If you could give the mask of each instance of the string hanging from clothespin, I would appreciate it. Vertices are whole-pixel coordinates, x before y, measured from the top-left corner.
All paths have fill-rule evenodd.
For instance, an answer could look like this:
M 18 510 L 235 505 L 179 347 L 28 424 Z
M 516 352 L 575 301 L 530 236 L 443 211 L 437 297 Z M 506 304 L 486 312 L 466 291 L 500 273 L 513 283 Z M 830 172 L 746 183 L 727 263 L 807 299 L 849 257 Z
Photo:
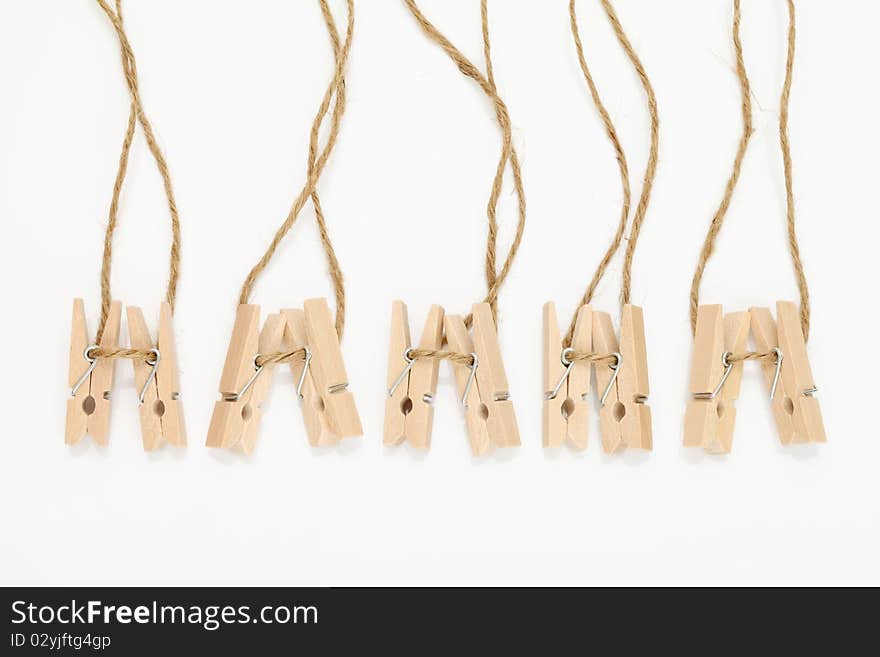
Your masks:
M 301 405 L 308 440 L 312 446 L 332 445 L 344 438 L 361 436 L 363 432 L 349 383 L 340 346 L 345 317 L 345 294 L 342 272 L 331 242 L 316 187 L 337 139 L 346 101 L 345 74 L 354 28 L 354 0 L 347 0 L 347 25 L 342 39 L 326 0 L 318 1 L 328 31 L 335 60 L 333 77 L 326 90 L 311 128 L 306 181 L 266 251 L 249 273 L 242 287 L 234 326 L 220 382 L 221 399 L 215 403 L 207 438 L 207 446 L 239 449 L 248 455 L 254 450 L 262 413 L 262 405 L 268 393 L 274 366 L 287 363 L 297 380 L 296 393 Z M 310 199 L 314 208 L 319 233 L 328 263 L 336 300 L 335 322 L 324 298 L 306 299 L 302 309 L 285 309 L 269 315 L 260 330 L 260 307 L 249 302 L 256 281 L 297 219 L 302 208 Z M 318 147 L 320 129 L 329 113 L 329 129 L 324 146 Z
M 788 132 L 788 117 L 795 49 L 795 8 L 792 0 L 787 0 L 789 20 L 785 79 L 781 96 L 779 130 L 785 177 L 788 241 L 800 295 L 800 308 L 792 301 L 777 301 L 775 321 L 768 308 L 753 307 L 748 311 L 723 314 L 722 305 L 701 305 L 699 296 L 702 277 L 727 213 L 742 167 L 753 128 L 750 83 L 746 72 L 740 35 L 741 18 L 740 1 L 734 0 L 732 34 L 741 93 L 743 128 L 731 173 L 721 202 L 712 220 L 703 245 L 691 286 L 690 305 L 694 343 L 691 366 L 690 395 L 685 414 L 684 446 L 703 448 L 706 452 L 723 454 L 731 451 L 736 413 L 735 401 L 738 396 L 744 363 L 751 360 L 761 363 L 780 440 L 784 444 L 826 441 L 825 431 L 806 348 L 810 317 L 809 294 L 795 228 L 792 164 Z M 756 351 L 746 351 L 750 332 Z
M 473 304 L 470 315 L 446 315 L 442 306 L 431 306 L 419 343 L 412 345 L 406 305 L 401 301 L 393 301 L 387 378 L 388 394 L 385 410 L 384 441 L 385 445 L 398 445 L 406 441 L 415 448 L 430 448 L 435 397 L 441 359 L 451 363 L 465 417 L 471 449 L 474 455 L 482 455 L 497 447 L 520 446 L 520 437 L 497 333 L 497 302 L 500 289 L 508 275 L 521 241 L 525 222 L 525 199 L 518 156 L 512 142 L 512 128 L 507 108 L 497 91 L 492 65 L 486 0 L 481 1 L 482 34 L 486 73 L 482 72 L 427 19 L 413 0 L 405 0 L 406 5 L 426 36 L 444 50 L 464 75 L 475 81 L 492 102 L 502 135 L 502 148 L 487 207 L 488 231 L 486 254 L 486 279 L 488 291 L 482 302 Z M 496 214 L 504 174 L 509 165 L 518 202 L 518 221 L 512 242 L 499 270 L 496 252 L 498 229 Z
M 88 433 L 98 444 L 106 445 L 108 441 L 112 390 L 116 359 L 127 359 L 133 362 L 144 450 L 153 451 L 167 442 L 182 447 L 186 441 L 172 322 L 179 274 L 180 252 L 180 226 L 168 167 L 143 108 L 139 89 L 135 57 L 124 27 L 121 0 L 116 0 L 114 11 L 104 0 L 96 1 L 110 21 L 118 37 L 124 73 L 131 100 L 128 120 L 110 205 L 108 222 L 105 233 L 101 280 L 101 315 L 95 339 L 90 339 L 86 323 L 83 299 L 74 299 L 69 369 L 71 397 L 68 401 L 65 442 L 74 446 Z M 170 270 L 165 302 L 161 303 L 157 341 L 152 339 L 141 309 L 132 305 L 127 308 L 131 348 L 119 345 L 122 303 L 112 300 L 110 284 L 113 236 L 117 223 L 119 199 L 126 173 L 129 154 L 137 123 L 141 127 L 147 143 L 162 178 L 169 208 L 172 238 L 170 253 Z
M 656 99 L 645 69 L 630 43 L 610 2 L 603 0 L 602 4 L 619 42 L 632 63 L 645 91 L 651 128 L 650 148 L 640 198 L 635 210 L 625 251 L 621 289 L 620 339 L 616 335 L 610 314 L 593 310 L 590 304 L 596 289 L 611 261 L 619 249 L 628 223 L 631 201 L 631 193 L 627 160 L 610 115 L 604 105 L 587 64 L 578 27 L 575 0 L 569 0 L 570 26 L 580 67 L 594 103 L 616 155 L 621 181 L 623 200 L 618 226 L 611 243 L 600 261 L 565 334 L 561 334 L 554 302 L 548 301 L 543 307 L 543 443 L 545 447 L 555 447 L 567 443 L 576 449 L 585 449 L 588 443 L 591 368 L 595 366 L 603 451 L 611 453 L 628 448 L 652 449 L 651 413 L 647 401 L 649 390 L 643 309 L 630 303 L 631 273 L 635 250 L 648 207 L 658 160 L 659 122 Z

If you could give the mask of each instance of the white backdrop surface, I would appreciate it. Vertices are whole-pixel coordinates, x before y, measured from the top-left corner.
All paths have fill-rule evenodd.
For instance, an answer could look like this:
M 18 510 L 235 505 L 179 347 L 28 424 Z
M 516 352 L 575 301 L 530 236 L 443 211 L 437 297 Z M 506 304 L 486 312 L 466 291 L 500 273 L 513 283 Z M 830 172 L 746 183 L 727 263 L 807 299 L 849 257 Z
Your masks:
M 690 354 L 688 288 L 700 245 L 727 178 L 740 130 L 739 99 L 730 38 L 731 2 L 618 0 L 618 13 L 655 84 L 661 116 L 660 166 L 634 269 L 633 300 L 646 310 L 655 448 L 651 454 L 602 455 L 595 418 L 587 452 L 541 449 L 540 305 L 552 298 L 567 317 L 612 234 L 621 198 L 615 161 L 579 73 L 568 26 L 567 2 L 491 1 L 490 9 L 496 79 L 511 113 L 525 181 L 529 216 L 522 248 L 501 298 L 500 332 L 524 446 L 479 460 L 471 458 L 449 368 L 442 366 L 431 452 L 383 448 L 381 434 L 390 302 L 405 299 L 417 330 L 432 302 L 461 313 L 484 293 L 485 205 L 499 149 L 499 133 L 488 101 L 420 31 L 400 1 L 359 0 L 348 78 L 349 103 L 340 139 L 319 188 L 346 279 L 349 309 L 343 346 L 366 435 L 335 450 L 309 448 L 289 373 L 276 373 L 255 455 L 248 459 L 203 447 L 241 282 L 282 220 L 304 177 L 308 129 L 333 64 L 317 2 L 128 1 L 125 18 L 138 61 L 143 99 L 172 171 L 183 227 L 183 262 L 176 327 L 189 439 L 187 450 L 142 453 L 131 366 L 118 366 L 110 447 L 63 445 L 70 303 L 83 295 L 92 327 L 97 319 L 100 248 L 128 105 L 115 36 L 95 2 L 3 2 L 0 7 L 0 191 L 6 390 L 0 480 L 0 584 L 334 585 L 347 584 L 880 584 L 880 435 L 876 411 L 877 155 L 880 4 L 869 0 L 799 1 L 797 56 L 791 119 L 798 226 L 814 309 L 810 351 L 830 441 L 823 446 L 780 447 L 757 366 L 747 367 L 740 397 L 733 454 L 720 458 L 687 451 L 680 445 Z M 743 40 L 753 91 L 756 130 L 734 201 L 703 285 L 703 300 L 739 310 L 797 295 L 784 233 L 784 190 L 778 138 L 778 105 L 785 57 L 786 3 L 743 0 Z M 155 318 L 165 285 L 169 228 L 160 180 L 140 133 L 134 144 L 115 243 L 113 295 Z M 638 195 L 647 154 L 648 126 L 642 90 L 596 1 L 578 2 L 587 58 L 625 146 Z M 254 300 L 268 311 L 332 293 L 309 206 L 257 286 Z M 479 2 L 425 0 L 423 10 L 466 54 L 481 62 Z M 618 257 L 600 288 L 595 305 L 615 309 L 621 269 Z M 508 181 L 499 212 L 505 246 L 515 224 L 515 199 Z

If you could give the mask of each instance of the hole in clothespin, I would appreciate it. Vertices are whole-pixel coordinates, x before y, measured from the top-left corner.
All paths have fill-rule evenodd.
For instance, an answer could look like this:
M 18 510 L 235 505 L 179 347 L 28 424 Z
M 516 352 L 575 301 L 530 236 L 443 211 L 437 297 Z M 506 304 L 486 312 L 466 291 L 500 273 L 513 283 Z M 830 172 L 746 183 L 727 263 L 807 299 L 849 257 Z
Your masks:
M 561 413 L 563 418 L 567 419 L 574 413 L 575 407 L 574 401 L 570 398 L 567 398 L 561 406 Z
M 716 413 L 719 418 L 723 417 L 726 411 L 726 406 L 720 401 L 719 401 L 716 407 Z
M 404 415 L 408 415 L 412 411 L 413 407 L 413 403 L 410 397 L 405 397 L 401 402 L 400 406 L 401 410 Z
M 164 416 L 165 412 L 165 406 L 163 401 L 159 400 L 155 402 L 153 409 L 155 414 L 160 417 Z
M 82 408 L 86 415 L 90 415 L 93 414 L 96 408 L 96 400 L 90 394 L 82 401 Z
M 489 410 L 486 404 L 481 403 L 479 409 L 479 414 L 482 419 L 485 420 L 489 417 Z
M 626 414 L 626 410 L 624 405 L 619 401 L 614 404 L 612 411 L 613 418 L 618 422 L 622 421 L 622 420 Z
M 242 408 L 241 412 L 241 416 L 244 421 L 248 421 L 252 415 L 252 408 L 250 404 L 245 404 Z
M 790 397 L 785 397 L 784 402 L 784 409 L 788 415 L 793 415 L 794 411 L 794 406 L 793 401 Z
M 318 397 L 315 402 L 315 406 L 318 411 L 319 412 L 323 413 L 325 410 L 325 404 L 322 397 Z

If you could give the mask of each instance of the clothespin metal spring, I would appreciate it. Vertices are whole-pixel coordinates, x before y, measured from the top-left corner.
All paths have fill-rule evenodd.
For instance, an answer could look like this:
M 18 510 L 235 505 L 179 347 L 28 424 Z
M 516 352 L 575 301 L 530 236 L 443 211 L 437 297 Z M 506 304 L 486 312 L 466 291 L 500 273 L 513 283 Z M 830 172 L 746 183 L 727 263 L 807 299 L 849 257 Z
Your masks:
M 146 359 L 146 363 L 151 366 L 151 371 L 139 394 L 138 401 L 139 405 L 143 404 L 146 393 L 150 385 L 155 379 L 159 363 L 161 359 L 161 354 L 158 348 L 154 348 L 149 351 L 154 357 L 153 362 L 148 358 Z
M 302 391 L 310 365 L 312 357 L 311 351 L 307 346 L 303 346 L 305 354 L 304 366 L 299 378 L 296 389 L 296 393 L 298 398 L 302 403 L 303 397 Z
M 238 392 L 225 396 L 226 401 L 230 401 L 235 402 L 239 401 L 255 382 L 264 369 L 265 365 L 258 365 L 257 363 L 262 354 L 258 353 L 253 358 L 255 371 L 250 378 Z
M 472 352 L 470 355 L 472 359 L 471 365 L 469 366 L 470 372 L 463 391 L 461 399 L 461 403 L 464 409 L 468 408 L 467 398 L 469 394 L 475 379 L 476 372 L 479 362 L 478 358 L 476 353 Z
M 83 359 L 89 363 L 87 368 L 74 385 L 71 390 L 71 397 L 75 397 L 79 389 L 89 377 L 91 375 L 97 364 L 98 359 L 89 356 L 90 352 L 98 348 L 98 344 L 91 344 L 86 347 L 83 353 Z
M 600 405 L 604 406 L 607 398 L 619 375 L 619 373 L 623 360 L 622 354 L 618 352 L 614 352 L 609 355 L 615 358 L 615 363 L 609 366 L 613 371 L 612 375 L 600 399 Z
M 411 355 L 412 348 L 408 348 L 404 350 L 403 357 L 406 362 L 406 365 L 392 385 L 388 390 L 388 398 L 392 397 L 397 389 L 402 383 L 411 370 L 415 360 Z
M 769 395 L 771 403 L 774 398 L 780 376 L 782 363 L 784 358 L 782 350 L 778 347 L 774 347 L 772 350 L 776 357 L 776 366 L 773 378 Z

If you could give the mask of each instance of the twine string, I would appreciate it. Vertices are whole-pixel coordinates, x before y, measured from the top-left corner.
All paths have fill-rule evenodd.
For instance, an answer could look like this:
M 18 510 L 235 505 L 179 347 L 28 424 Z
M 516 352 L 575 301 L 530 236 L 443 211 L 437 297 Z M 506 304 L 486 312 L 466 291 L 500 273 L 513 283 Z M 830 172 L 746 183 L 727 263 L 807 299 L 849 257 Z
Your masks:
M 311 197 L 316 219 L 316 223 L 329 268 L 336 304 L 335 329 L 340 340 L 342 336 L 345 322 L 345 294 L 343 274 L 331 240 L 316 187 L 312 192 Z M 335 21 L 327 3 L 322 0 L 320 6 L 330 38 L 335 61 L 338 65 L 343 49 Z M 307 172 L 312 172 L 315 168 L 318 155 L 318 146 L 320 126 L 327 111 L 326 105 L 322 104 L 319 113 L 322 121 L 314 121 L 310 133 L 310 139 Z M 344 77 L 339 77 L 335 86 L 336 100 L 333 112 L 338 112 L 340 120 L 346 104 L 346 89 Z M 346 37 L 347 43 L 350 43 L 354 31 L 348 30 Z M 353 16 L 353 6 L 349 6 L 349 14 Z
M 426 36 L 443 50 L 465 76 L 475 81 L 492 102 L 495 113 L 502 135 L 501 153 L 496 170 L 487 206 L 488 228 L 485 259 L 485 272 L 487 291 L 483 301 L 489 304 L 497 326 L 497 301 L 500 290 L 508 276 L 521 242 L 525 224 L 526 210 L 524 190 L 519 159 L 512 141 L 512 129 L 508 109 L 496 90 L 491 55 L 491 44 L 489 36 L 487 0 L 481 0 L 481 19 L 483 42 L 483 52 L 487 71 L 486 76 L 425 17 L 414 0 L 403 0 Z M 511 245 L 499 271 L 497 267 L 497 241 L 498 237 L 497 206 L 501 194 L 504 174 L 509 164 L 518 205 L 518 220 Z M 465 319 L 467 327 L 471 325 L 472 318 L 469 314 Z
M 753 129 L 750 85 L 745 68 L 740 34 L 741 22 L 740 0 L 734 0 L 732 35 L 736 59 L 736 70 L 741 92 L 743 129 L 732 170 L 720 204 L 710 224 L 697 264 L 691 286 L 690 299 L 691 329 L 695 332 L 701 282 L 707 263 L 714 251 L 716 239 L 725 219 L 733 193 L 739 178 L 744 158 Z M 786 190 L 786 219 L 788 243 L 800 296 L 800 321 L 805 341 L 809 338 L 810 318 L 809 293 L 795 227 L 792 163 L 788 131 L 790 98 L 795 50 L 795 9 L 793 0 L 787 0 L 789 20 L 785 77 L 780 102 L 779 130 Z
M 155 355 L 154 351 L 128 348 L 104 347 L 98 347 L 88 350 L 88 357 L 94 359 L 111 360 L 118 359 L 141 360 L 152 359 Z
M 645 68 L 626 35 L 618 18 L 609 0 L 602 0 L 603 7 L 619 42 L 633 65 L 646 95 L 650 121 L 650 148 L 645 170 L 640 198 L 635 211 L 625 253 L 622 280 L 621 304 L 630 304 L 632 278 L 631 273 L 634 254 L 650 201 L 657 168 L 659 148 L 659 117 L 656 96 Z
M 441 349 L 437 350 L 429 349 L 410 349 L 408 352 L 409 357 L 414 360 L 426 359 L 443 360 L 448 360 L 456 364 L 464 365 L 469 367 L 473 365 L 474 360 L 472 354 L 465 354 L 449 350 Z
M 279 352 L 274 354 L 262 355 L 258 356 L 255 360 L 255 366 L 259 368 L 269 364 L 278 364 L 300 362 L 305 360 L 306 356 L 306 350 L 302 347 L 291 351 Z
M 333 79 L 327 87 L 311 127 L 306 181 L 293 203 L 285 220 L 277 230 L 263 255 L 249 272 L 242 286 L 239 298 L 240 305 L 248 303 L 257 280 L 268 265 L 280 244 L 293 226 L 306 202 L 311 198 L 315 211 L 319 233 L 328 263 L 337 303 L 336 314 L 336 331 L 341 340 L 344 322 L 345 298 L 343 276 L 330 239 L 321 205 L 316 190 L 316 185 L 326 165 L 338 137 L 342 117 L 345 107 L 345 71 L 351 46 L 354 26 L 354 13 L 353 0 L 346 0 L 347 10 L 347 21 L 345 37 L 341 44 L 335 22 L 326 0 L 319 0 L 322 14 L 327 27 L 334 53 L 335 63 Z M 330 117 L 329 131 L 322 149 L 318 149 L 318 140 L 321 127 L 329 111 Z M 331 103 L 334 109 L 330 113 Z
M 135 118 L 141 126 L 144 136 L 162 179 L 170 213 L 172 240 L 170 250 L 169 276 L 166 293 L 166 300 L 174 311 L 179 274 L 180 258 L 180 227 L 178 213 L 169 171 L 162 151 L 158 144 L 150 122 L 145 113 L 140 95 L 135 57 L 124 27 L 121 0 L 115 1 L 115 11 L 103 0 L 96 0 L 110 21 L 118 37 L 125 80 L 131 97 L 129 117 L 123 142 L 109 211 L 108 222 L 105 232 L 101 274 L 101 314 L 95 342 L 100 342 L 107 324 L 112 299 L 110 281 L 112 262 L 112 239 L 117 223 L 119 198 L 127 170 L 127 165 L 135 128 Z
M 645 92 L 650 120 L 650 148 L 645 170 L 642 189 L 633 218 L 625 251 L 621 287 L 621 304 L 630 303 L 632 280 L 632 267 L 636 248 L 649 203 L 657 168 L 659 145 L 659 116 L 655 94 L 646 70 L 625 33 L 613 7 L 608 0 L 602 0 L 602 5 L 618 41 L 633 65 Z M 580 67 L 596 109 L 602 121 L 606 134 L 614 149 L 620 174 L 623 200 L 617 229 L 596 270 L 578 306 L 589 304 L 612 259 L 620 247 L 626 228 L 631 205 L 631 190 L 626 157 L 612 120 L 601 98 L 585 58 L 578 23 L 575 0 L 570 0 L 569 5 L 570 26 Z M 563 341 L 563 347 L 569 347 L 573 337 L 577 315 L 575 310 Z
M 775 351 L 761 352 L 750 351 L 739 354 L 732 354 L 727 356 L 727 362 L 732 363 L 748 361 L 753 361 L 776 360 L 778 356 Z
M 810 327 L 810 303 L 808 287 L 796 232 L 793 184 L 792 160 L 789 137 L 789 109 L 795 51 L 796 32 L 795 17 L 795 8 L 793 0 L 787 0 L 789 20 L 785 77 L 780 99 L 780 116 L 779 125 L 780 145 L 783 158 L 786 195 L 786 219 L 788 244 L 800 297 L 800 314 L 802 330 L 805 340 L 808 340 Z
M 615 363 L 619 360 L 617 354 L 605 354 L 597 352 L 588 352 L 570 351 L 566 354 L 566 358 L 571 362 L 587 362 L 599 364 L 611 364 Z

